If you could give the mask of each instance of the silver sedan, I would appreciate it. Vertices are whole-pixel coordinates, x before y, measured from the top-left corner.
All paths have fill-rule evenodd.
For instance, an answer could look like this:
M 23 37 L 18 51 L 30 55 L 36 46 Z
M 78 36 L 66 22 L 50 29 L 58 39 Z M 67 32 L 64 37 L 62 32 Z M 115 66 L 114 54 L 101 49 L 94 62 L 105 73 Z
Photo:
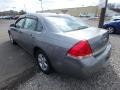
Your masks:
M 43 73 L 48 74 L 53 70 L 57 71 L 58 72 L 74 76 L 80 77 L 85 76 L 89 76 L 95 72 L 97 72 L 104 65 L 105 65 L 109 58 L 111 53 L 111 45 L 109 41 L 109 35 L 106 30 L 89 26 L 85 24 L 80 20 L 72 16 L 68 15 L 49 13 L 43 13 L 39 14 L 27 14 L 20 17 L 15 23 L 10 25 L 10 27 L 8 31 L 10 37 L 10 41 L 14 44 L 18 44 L 35 57 L 38 63 L 38 65 L 40 69 Z

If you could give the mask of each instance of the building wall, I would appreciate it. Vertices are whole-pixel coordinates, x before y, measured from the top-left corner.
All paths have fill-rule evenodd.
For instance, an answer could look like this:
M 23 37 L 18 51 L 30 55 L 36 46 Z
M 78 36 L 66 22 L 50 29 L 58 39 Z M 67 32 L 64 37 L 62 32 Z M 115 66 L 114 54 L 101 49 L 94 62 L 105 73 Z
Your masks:
M 99 8 L 96 6 L 87 6 L 89 7 L 84 7 L 70 8 L 60 9 L 48 10 L 42 11 L 45 12 L 49 12 L 56 13 L 60 13 L 69 14 L 73 16 L 80 16 L 81 14 L 84 15 L 97 16 L 101 15 L 100 14 L 100 8 Z

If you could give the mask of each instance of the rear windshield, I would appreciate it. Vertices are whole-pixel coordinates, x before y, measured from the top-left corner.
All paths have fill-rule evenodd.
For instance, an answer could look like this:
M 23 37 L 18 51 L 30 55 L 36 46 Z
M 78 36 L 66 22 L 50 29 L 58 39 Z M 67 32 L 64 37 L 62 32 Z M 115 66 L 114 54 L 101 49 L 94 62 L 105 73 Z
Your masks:
M 59 29 L 63 31 L 64 32 L 68 32 L 78 30 L 82 30 L 89 27 L 87 26 L 89 25 L 84 24 L 83 21 L 81 21 L 78 19 L 74 17 L 70 17 L 56 16 L 48 16 L 45 18 L 49 21 Z

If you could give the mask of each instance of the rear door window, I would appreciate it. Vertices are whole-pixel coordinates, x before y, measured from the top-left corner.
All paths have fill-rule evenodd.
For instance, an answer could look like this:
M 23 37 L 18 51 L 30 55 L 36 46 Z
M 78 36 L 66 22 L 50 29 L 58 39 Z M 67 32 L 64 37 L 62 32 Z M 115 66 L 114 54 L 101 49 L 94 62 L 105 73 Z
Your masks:
M 24 24 L 24 29 L 31 30 L 35 31 L 34 30 L 36 29 L 37 25 L 37 20 L 29 18 L 26 18 L 25 25 Z

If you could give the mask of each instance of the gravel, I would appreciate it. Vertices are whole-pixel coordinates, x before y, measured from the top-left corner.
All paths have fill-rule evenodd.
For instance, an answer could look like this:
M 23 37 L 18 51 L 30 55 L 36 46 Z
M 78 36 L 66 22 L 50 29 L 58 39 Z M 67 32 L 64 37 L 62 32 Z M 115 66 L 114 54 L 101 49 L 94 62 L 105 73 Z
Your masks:
M 92 77 L 87 80 L 81 80 L 77 78 L 67 76 L 58 74 L 59 73 L 55 73 L 48 75 L 46 75 L 41 72 L 40 73 L 36 73 L 36 75 L 31 78 L 31 79 L 24 83 L 19 85 L 17 88 L 19 90 L 120 90 L 120 60 L 119 61 L 120 55 L 120 37 L 119 35 L 110 35 L 110 39 L 112 46 L 112 54 L 110 59 L 110 63 L 99 72 L 97 73 Z

